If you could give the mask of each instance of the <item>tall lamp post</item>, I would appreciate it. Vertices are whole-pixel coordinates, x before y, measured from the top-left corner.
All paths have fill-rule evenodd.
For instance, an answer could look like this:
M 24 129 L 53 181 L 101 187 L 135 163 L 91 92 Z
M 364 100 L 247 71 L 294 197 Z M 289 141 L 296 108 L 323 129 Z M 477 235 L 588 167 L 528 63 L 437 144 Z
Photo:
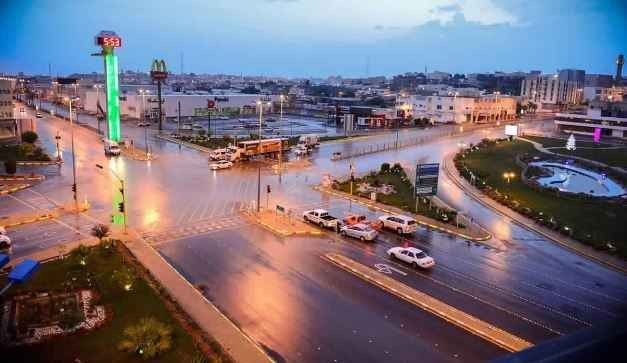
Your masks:
M 146 117 L 145 106 L 145 96 L 151 92 L 148 90 L 143 89 L 139 89 L 138 93 L 139 92 L 142 98 L 142 120 L 145 133 L 145 148 L 146 158 L 149 158 L 149 148 L 148 144 L 147 131 L 148 127 L 145 124 Z
M 100 105 L 100 101 L 99 103 L 100 98 L 99 97 L 100 93 L 100 89 L 104 87 L 103 86 L 102 84 L 94 84 L 93 87 L 96 91 L 96 113 L 98 114 L 98 108 Z M 97 122 L 98 134 L 101 134 L 101 118 L 97 116 Z
M 263 112 L 263 108 L 264 104 L 261 100 L 257 100 L 257 105 L 259 109 L 259 117 L 258 140 L 258 145 L 257 150 L 259 156 L 261 153 L 261 136 L 262 128 Z M 256 204 L 257 213 L 259 213 L 260 209 L 260 193 L 261 189 L 260 184 L 260 165 L 258 168 L 258 177 L 257 200 L 257 206 Z M 268 105 L 270 105 L 270 102 L 268 102 Z
M 69 103 L 69 117 L 71 133 L 71 139 L 72 161 L 73 181 L 72 188 L 73 194 L 73 198 L 76 210 L 78 210 L 77 193 L 76 167 L 76 163 L 74 143 L 74 127 L 72 113 L 72 100 L 78 100 L 78 97 L 68 97 L 67 99 Z

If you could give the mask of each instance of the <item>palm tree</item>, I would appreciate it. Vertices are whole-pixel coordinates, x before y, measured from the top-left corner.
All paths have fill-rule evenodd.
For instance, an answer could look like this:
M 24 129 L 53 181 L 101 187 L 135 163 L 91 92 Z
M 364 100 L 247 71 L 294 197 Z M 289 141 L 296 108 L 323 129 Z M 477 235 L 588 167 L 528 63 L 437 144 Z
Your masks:
M 93 226 L 91 230 L 91 234 L 99 239 L 100 242 L 102 242 L 103 238 L 107 237 L 109 235 L 110 231 L 109 227 L 107 225 L 103 224 L 98 224 L 94 226 Z
M 119 343 L 118 348 L 123 351 L 138 353 L 143 359 L 151 359 L 170 349 L 172 345 L 172 329 L 168 326 L 151 317 L 150 318 L 141 319 L 139 323 L 135 325 L 127 327 L 124 331 L 124 339 Z

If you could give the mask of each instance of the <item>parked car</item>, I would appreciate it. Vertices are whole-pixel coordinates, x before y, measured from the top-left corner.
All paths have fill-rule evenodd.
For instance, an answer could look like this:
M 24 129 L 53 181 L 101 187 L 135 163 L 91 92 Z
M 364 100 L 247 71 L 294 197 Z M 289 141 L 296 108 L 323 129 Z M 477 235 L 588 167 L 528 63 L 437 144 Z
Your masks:
M 376 230 L 366 224 L 358 223 L 359 224 L 347 225 L 340 229 L 340 233 L 344 236 L 347 236 L 360 239 L 362 241 L 373 241 L 379 233 Z
M 309 153 L 309 149 L 305 148 L 307 147 L 302 147 L 299 145 L 295 147 L 294 151 L 295 155 L 299 156 L 303 156 L 308 154 Z
M 210 159 L 214 161 L 217 160 L 223 160 L 227 159 L 227 153 L 229 152 L 227 148 L 219 148 L 221 149 L 216 149 L 211 152 L 209 156 Z
M 388 250 L 387 253 L 390 258 L 397 259 L 401 261 L 405 262 L 409 264 L 415 268 L 419 267 L 424 268 L 430 268 L 434 266 L 435 262 L 433 258 L 429 256 L 421 250 L 417 248 L 413 247 L 393 247 Z
M 339 221 L 337 218 L 330 216 L 326 210 L 322 209 L 314 209 L 316 210 L 311 210 L 303 212 L 303 219 L 308 222 L 318 225 L 323 228 L 328 228 L 337 229 Z
M 382 222 L 383 226 L 381 227 L 396 231 L 400 235 L 405 234 L 409 234 L 414 233 L 417 229 L 417 224 L 414 218 L 401 215 L 384 215 L 377 218 Z
M 340 152 L 334 152 L 331 157 L 331 160 L 338 160 L 342 158 L 342 153 Z
M 186 131 L 191 131 L 192 129 L 192 125 L 187 123 L 185 124 L 183 124 L 180 129 Z
M 136 124 L 139 127 L 148 127 L 150 126 L 150 122 L 146 121 L 141 121 Z
M 230 161 L 225 160 L 221 160 L 219 161 L 218 161 L 209 165 L 209 166 L 211 170 L 226 169 L 231 168 L 233 165 L 234 164 Z
M 378 231 L 382 230 L 382 222 L 378 220 L 371 221 L 367 219 L 365 215 L 350 214 L 345 217 L 342 221 L 344 225 L 348 225 L 363 224 Z
M 42 118 L 43 117 L 41 113 L 39 112 L 36 113 L 36 118 Z
M 196 130 L 204 129 L 204 126 L 198 123 L 194 123 L 192 126 L 193 129 Z

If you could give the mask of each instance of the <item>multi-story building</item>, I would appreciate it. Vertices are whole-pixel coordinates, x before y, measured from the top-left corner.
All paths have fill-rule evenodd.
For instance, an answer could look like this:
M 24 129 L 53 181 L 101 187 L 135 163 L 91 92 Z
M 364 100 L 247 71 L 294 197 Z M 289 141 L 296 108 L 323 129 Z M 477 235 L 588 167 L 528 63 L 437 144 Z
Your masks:
M 583 90 L 583 101 L 588 102 L 595 100 L 605 101 L 610 102 L 622 102 L 627 94 L 627 87 L 590 87 L 586 86 Z
M 558 74 L 550 75 L 532 74 L 523 79 L 521 86 L 521 95 L 523 99 L 537 104 L 542 108 L 547 108 L 547 105 L 576 104 L 580 103 L 583 98 L 583 89 L 585 85 L 585 71 L 572 69 L 563 69 Z
M 516 116 L 516 99 L 512 97 L 495 94 L 476 97 L 448 96 L 423 96 L 415 95 L 402 98 L 397 106 L 397 110 L 401 115 L 410 116 L 414 118 L 427 118 L 433 123 L 464 123 L 469 122 L 476 123 L 491 122 L 505 120 L 513 120 Z
M 0 78 L 0 144 L 7 143 L 14 143 L 17 139 L 17 123 L 14 114 L 14 106 L 12 98 L 16 80 L 8 78 Z

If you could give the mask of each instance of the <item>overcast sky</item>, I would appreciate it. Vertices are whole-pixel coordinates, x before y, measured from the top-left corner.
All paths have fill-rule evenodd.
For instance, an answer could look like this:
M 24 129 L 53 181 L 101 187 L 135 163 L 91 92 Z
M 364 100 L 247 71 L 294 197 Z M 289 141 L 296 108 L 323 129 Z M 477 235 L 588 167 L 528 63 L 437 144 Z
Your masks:
M 616 54 L 627 52 L 627 1 L 623 0 L 174 0 L 65 0 L 0 0 L 0 15 L 4 22 L 0 34 L 0 72 L 48 73 L 48 63 L 52 65 L 52 75 L 103 70 L 101 60 L 89 55 L 96 50 L 92 37 L 101 30 L 114 30 L 123 38 L 123 47 L 117 51 L 121 68 L 148 71 L 152 58 L 163 58 L 172 72 L 181 72 L 181 52 L 184 56 L 184 72 L 287 76 L 296 77 L 390 75 L 412 71 L 435 70 L 463 73 L 494 71 L 540 70 L 551 73 L 560 68 L 581 68 L 590 73 L 613 73 Z

